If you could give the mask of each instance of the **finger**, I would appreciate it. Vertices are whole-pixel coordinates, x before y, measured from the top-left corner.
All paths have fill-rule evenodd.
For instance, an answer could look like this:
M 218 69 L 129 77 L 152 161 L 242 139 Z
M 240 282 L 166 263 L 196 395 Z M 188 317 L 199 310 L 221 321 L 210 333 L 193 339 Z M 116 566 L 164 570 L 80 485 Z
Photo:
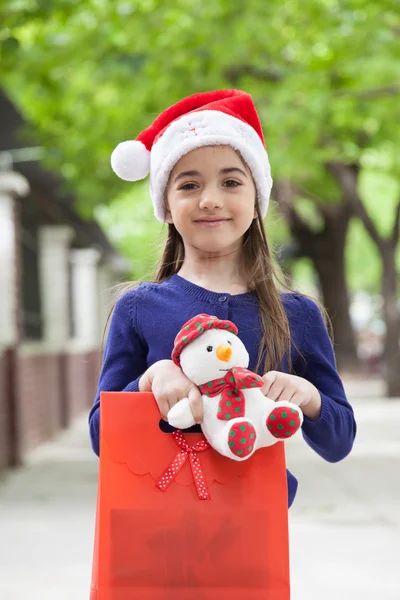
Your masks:
M 200 424 L 203 420 L 203 403 L 202 396 L 197 386 L 193 386 L 189 391 L 188 396 L 190 406 L 193 417 L 196 423 Z
M 170 406 L 166 398 L 162 397 L 160 398 L 156 398 L 157 403 L 160 411 L 161 417 L 165 420 L 167 420 L 167 416 L 170 409 Z
M 282 380 L 278 378 L 272 385 L 269 390 L 267 396 L 270 399 L 276 401 L 284 390 L 285 385 L 283 381 Z
M 273 384 L 275 381 L 277 377 L 277 372 L 275 371 L 270 371 L 263 375 L 262 378 L 264 382 L 264 384 L 261 389 L 262 393 L 266 396 L 267 396 L 270 388 Z
M 296 392 L 296 390 L 290 387 L 286 386 L 285 386 L 277 399 L 279 401 L 292 402 L 292 399 Z
M 301 392 L 297 392 L 292 396 L 291 401 L 292 403 L 297 405 L 297 406 L 301 407 L 304 403 L 305 398 L 303 393 Z

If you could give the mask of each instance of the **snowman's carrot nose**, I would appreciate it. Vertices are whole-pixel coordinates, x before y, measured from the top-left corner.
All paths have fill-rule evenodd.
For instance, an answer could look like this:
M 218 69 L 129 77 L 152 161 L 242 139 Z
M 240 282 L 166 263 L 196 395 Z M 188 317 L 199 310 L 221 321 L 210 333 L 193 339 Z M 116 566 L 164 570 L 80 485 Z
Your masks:
M 216 353 L 217 357 L 221 360 L 225 362 L 228 362 L 232 355 L 232 350 L 230 346 L 222 345 L 217 348 Z

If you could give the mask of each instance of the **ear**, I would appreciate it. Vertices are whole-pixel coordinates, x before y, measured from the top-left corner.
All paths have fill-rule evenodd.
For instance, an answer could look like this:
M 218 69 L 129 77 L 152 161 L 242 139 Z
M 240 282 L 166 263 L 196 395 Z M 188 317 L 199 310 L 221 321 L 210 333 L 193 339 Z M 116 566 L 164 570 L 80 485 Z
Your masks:
M 258 215 L 257 210 L 257 205 L 258 199 L 256 194 L 254 205 L 254 211 L 253 220 L 257 218 Z
M 165 194 L 164 202 L 165 206 L 165 220 L 164 222 L 169 224 L 173 224 L 172 214 L 171 213 L 167 197 L 167 194 Z
M 165 213 L 165 222 L 169 224 L 173 224 L 173 220 L 171 212 L 167 206 Z

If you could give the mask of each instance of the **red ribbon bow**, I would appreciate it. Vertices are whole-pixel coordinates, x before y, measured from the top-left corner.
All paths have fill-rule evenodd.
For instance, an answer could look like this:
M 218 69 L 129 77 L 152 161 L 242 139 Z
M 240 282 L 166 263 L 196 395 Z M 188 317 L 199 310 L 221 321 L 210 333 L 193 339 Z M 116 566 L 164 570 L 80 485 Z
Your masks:
M 167 489 L 185 463 L 188 457 L 190 457 L 190 464 L 195 484 L 199 498 L 206 500 L 211 499 L 201 466 L 200 460 L 196 453 L 209 449 L 210 445 L 205 439 L 198 442 L 191 447 L 187 443 L 183 435 L 180 431 L 174 431 L 172 436 L 177 444 L 181 449 L 175 458 L 156 484 L 157 487 L 163 491 Z
M 240 389 L 256 388 L 262 387 L 264 383 L 261 377 L 246 368 L 232 367 L 223 378 L 216 379 L 199 386 L 201 393 L 207 396 L 213 397 L 221 393 L 221 397 L 218 410 L 217 418 L 221 420 L 229 420 L 238 417 L 245 417 L 245 399 L 243 394 Z

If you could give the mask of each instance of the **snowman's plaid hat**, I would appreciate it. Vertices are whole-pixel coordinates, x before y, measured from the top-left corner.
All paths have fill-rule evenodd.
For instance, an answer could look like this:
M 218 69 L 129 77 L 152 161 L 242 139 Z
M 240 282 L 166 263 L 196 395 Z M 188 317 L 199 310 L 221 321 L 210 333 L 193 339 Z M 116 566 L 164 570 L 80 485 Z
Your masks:
M 178 366 L 180 366 L 180 356 L 182 351 L 194 340 L 202 335 L 205 331 L 218 328 L 228 331 L 236 335 L 238 334 L 238 329 L 230 320 L 221 320 L 216 317 L 205 314 L 199 314 L 187 321 L 182 327 L 175 339 L 174 346 L 171 357 L 174 363 Z

